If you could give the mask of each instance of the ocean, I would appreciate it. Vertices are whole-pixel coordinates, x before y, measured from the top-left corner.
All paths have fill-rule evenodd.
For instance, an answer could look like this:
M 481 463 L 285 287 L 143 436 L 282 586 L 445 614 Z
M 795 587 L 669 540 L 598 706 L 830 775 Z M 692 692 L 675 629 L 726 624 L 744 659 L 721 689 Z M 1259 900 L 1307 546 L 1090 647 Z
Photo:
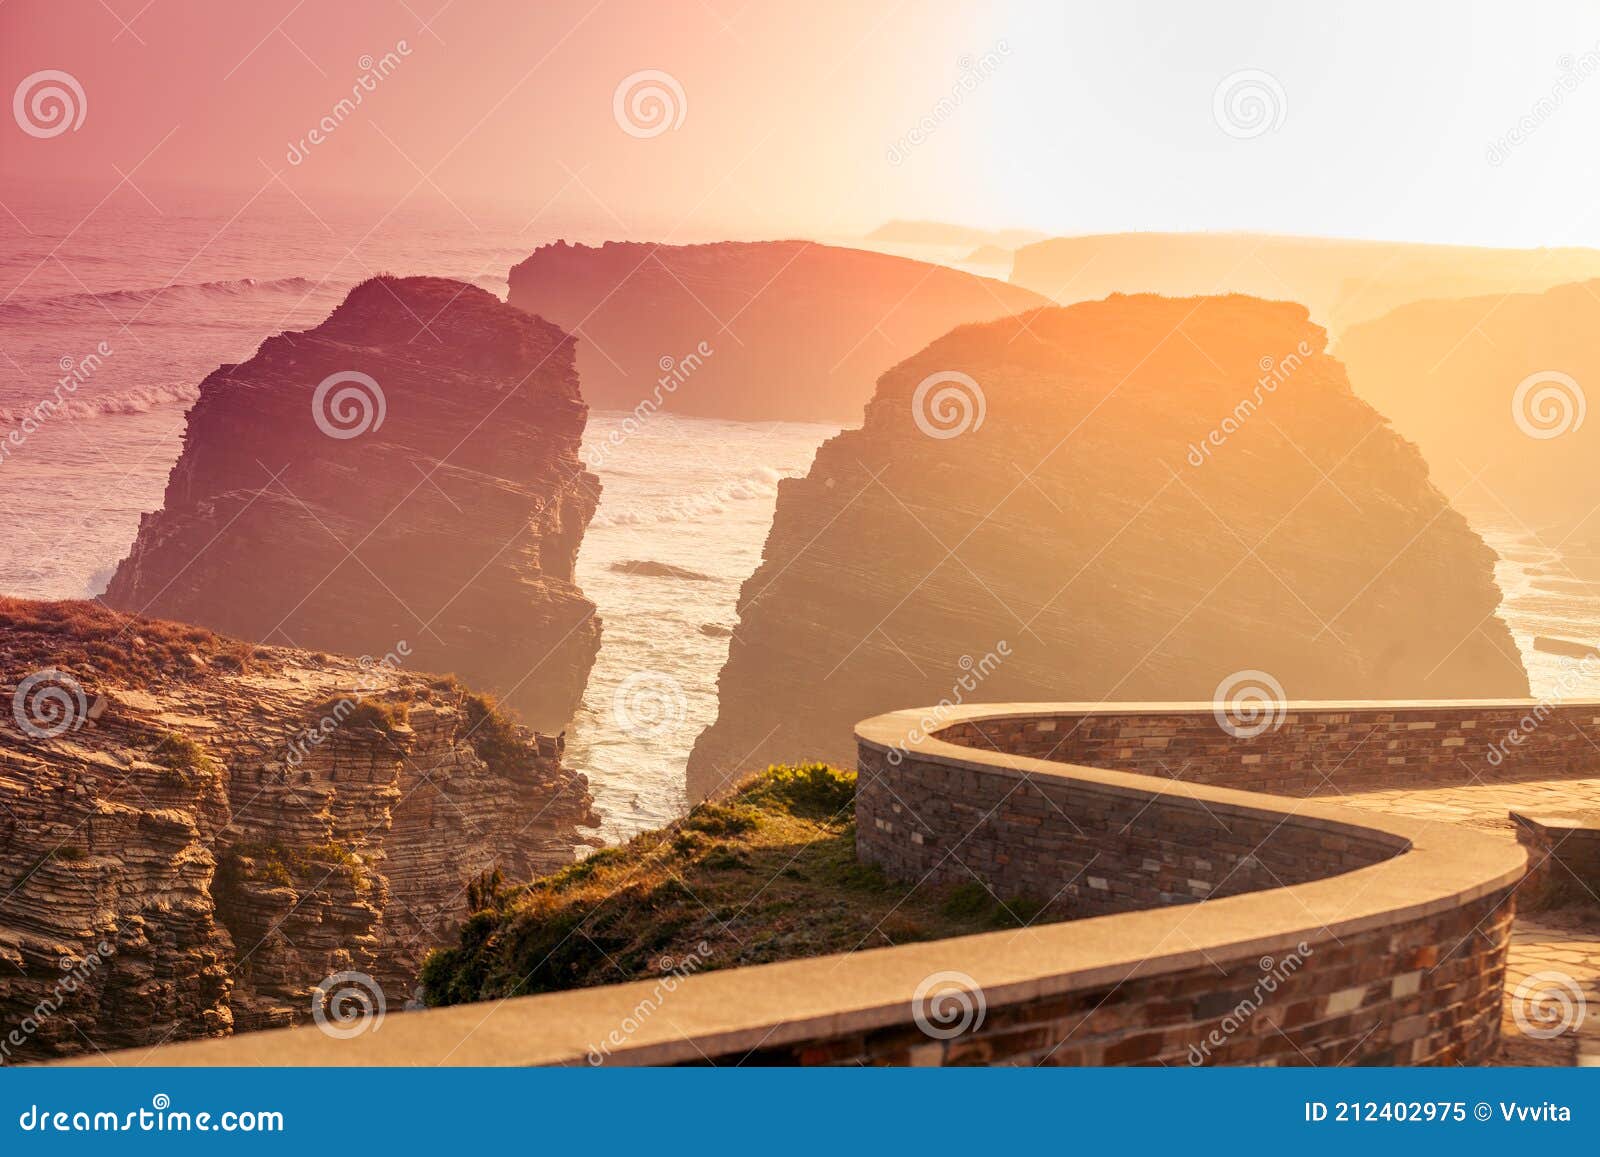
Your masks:
M 70 376 L 73 383 L 66 415 L 47 421 L 0 460 L 0 593 L 40 599 L 97 595 L 132 542 L 141 512 L 158 508 L 200 380 L 219 364 L 244 360 L 272 333 L 316 325 L 358 281 L 377 273 L 450 275 L 505 296 L 507 270 L 546 240 L 605 240 L 604 222 L 500 222 L 404 213 L 314 213 L 286 197 L 262 196 L 231 214 L 169 198 L 154 209 L 126 191 L 108 204 L 64 198 L 7 204 L 0 226 L 0 436 Z M 604 621 L 602 647 L 581 712 L 569 735 L 568 762 L 589 774 L 610 841 L 662 824 L 684 807 L 683 769 L 694 738 L 716 715 L 716 677 L 726 656 L 739 587 L 758 565 L 781 477 L 802 475 L 833 426 L 793 423 L 748 424 L 657 415 L 624 431 L 622 413 L 593 412 L 588 445 L 608 445 L 596 470 L 604 485 L 599 511 L 581 547 L 577 578 Z M 1468 515 L 1498 553 L 1503 609 L 1540 697 L 1600 696 L 1600 675 L 1532 646 L 1539 634 L 1591 642 L 1600 637 L 1600 573 L 1593 558 L 1565 553 L 1483 511 Z
M 315 218 L 293 203 L 258 205 L 238 218 L 162 201 L 160 214 L 139 203 L 106 206 L 84 219 L 94 202 L 18 205 L 0 224 L 0 438 L 70 376 L 67 415 L 44 422 L 0 462 L 0 593 L 33 598 L 80 598 L 99 594 L 133 540 L 141 513 L 158 508 L 200 380 L 220 364 L 245 360 L 272 333 L 316 325 L 358 281 L 378 272 L 456 276 L 505 297 L 509 268 L 547 240 L 605 240 L 605 230 L 570 221 L 560 229 L 401 214 L 371 230 L 373 214 Z M 804 423 L 737 423 L 659 415 L 624 428 L 625 413 L 592 412 L 585 447 L 605 446 L 594 469 L 604 484 L 600 507 L 581 548 L 577 579 L 603 619 L 603 642 L 581 713 L 569 732 L 568 763 L 589 775 L 608 841 L 673 819 L 684 807 L 684 767 L 695 737 L 716 715 L 716 677 L 726 657 L 739 587 L 757 567 L 782 476 L 804 474 L 818 445 L 838 428 Z M 623 572 L 616 565 L 635 562 L 666 564 Z

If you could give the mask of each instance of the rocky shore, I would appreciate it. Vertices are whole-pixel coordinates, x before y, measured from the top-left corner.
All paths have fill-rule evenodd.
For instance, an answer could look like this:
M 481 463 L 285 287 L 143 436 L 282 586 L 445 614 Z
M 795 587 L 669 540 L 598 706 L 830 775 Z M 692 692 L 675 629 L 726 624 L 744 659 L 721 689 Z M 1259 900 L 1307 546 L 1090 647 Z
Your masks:
M 586 778 L 562 767 L 557 744 L 513 726 L 485 700 L 450 680 L 415 673 L 408 656 L 390 653 L 360 660 L 238 642 L 189 625 L 118 615 L 92 603 L 36 603 L 0 599 L 1 697 L 7 710 L 0 733 L 0 1023 L 18 1027 L 21 1043 L 6 1041 L 6 1060 L 30 1060 L 292 1023 L 312 1017 L 316 987 L 338 973 L 355 973 L 394 1010 L 410 999 L 422 957 L 454 936 L 478 874 L 499 867 L 509 878 L 526 879 L 569 864 L 595 824 Z

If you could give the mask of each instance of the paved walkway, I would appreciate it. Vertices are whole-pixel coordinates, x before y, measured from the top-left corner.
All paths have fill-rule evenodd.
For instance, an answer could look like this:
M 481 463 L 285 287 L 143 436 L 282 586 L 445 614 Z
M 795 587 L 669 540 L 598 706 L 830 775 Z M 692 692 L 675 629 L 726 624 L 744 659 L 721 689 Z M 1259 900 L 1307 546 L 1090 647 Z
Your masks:
M 1521 1065 L 1600 1065 L 1600 896 L 1591 905 L 1516 915 L 1508 958 L 1502 1063 Z M 1512 810 L 1556 812 L 1600 809 L 1600 778 L 1569 778 L 1521 782 L 1483 782 L 1467 786 L 1378 790 L 1335 796 L 1342 805 L 1435 821 L 1462 824 L 1514 840 L 1516 835 L 1508 814 Z

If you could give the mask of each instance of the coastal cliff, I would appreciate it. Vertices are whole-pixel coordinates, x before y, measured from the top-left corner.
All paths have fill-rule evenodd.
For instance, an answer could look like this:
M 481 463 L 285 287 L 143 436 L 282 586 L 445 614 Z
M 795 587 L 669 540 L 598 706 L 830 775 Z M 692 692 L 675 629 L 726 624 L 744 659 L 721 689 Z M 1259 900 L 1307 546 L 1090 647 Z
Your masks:
M 1600 541 L 1594 487 L 1588 483 L 1600 444 L 1600 423 L 1587 419 L 1587 395 L 1600 380 L 1600 356 L 1592 336 L 1600 326 L 1600 281 L 1558 286 L 1542 293 L 1415 302 L 1344 333 L 1336 353 L 1349 368 L 1353 389 L 1392 420 L 1398 432 L 1419 446 L 1442 490 L 1461 494 L 1457 502 L 1499 523 L 1568 546 L 1567 554 L 1593 572 L 1591 545 Z
M 1063 304 L 1097 299 L 1113 293 L 1155 293 L 1171 296 L 1240 293 L 1306 304 L 1313 319 L 1338 335 L 1348 326 L 1421 298 L 1536 291 L 1559 282 L 1600 275 L 1600 251 L 1580 248 L 1522 250 L 1244 233 L 1175 233 L 1143 232 L 1053 238 L 1021 247 L 1016 253 L 1010 280 Z
M 412 672 L 403 653 L 356 660 L 244 643 L 192 626 L 115 614 L 93 603 L 37 603 L 0 598 L 0 657 L 6 713 L 0 724 L 0 1005 L 0 1021 L 22 1038 L 4 1040 L 5 1060 L 22 1061 L 286 1024 L 310 1018 L 315 987 L 338 972 L 366 973 L 393 1011 L 410 997 L 423 956 L 455 935 L 475 877 L 496 867 L 521 880 L 568 865 L 595 820 L 585 777 L 562 768 L 554 746 L 512 726 L 489 702 L 446 680 Z
M 361 284 L 319 327 L 270 337 L 248 362 L 220 367 L 203 381 L 160 511 L 146 515 L 103 600 L 117 609 L 192 622 L 250 640 L 356 654 L 389 652 L 404 639 L 419 669 L 451 672 L 500 695 L 534 727 L 564 728 L 575 711 L 599 645 L 600 622 L 572 578 L 578 547 L 597 504 L 599 483 L 577 459 L 587 418 L 568 335 L 472 286 L 444 279 L 383 277 Z
M 957 324 L 1002 317 L 1044 304 L 1036 294 L 1005 283 L 900 257 L 803 241 L 773 241 L 676 246 L 614 241 L 598 247 L 560 243 L 543 246 L 511 270 L 509 302 L 575 333 L 585 396 L 594 409 L 651 413 L 662 409 L 685 415 L 738 420 L 857 421 L 876 375 Z
M 1495 614 L 1494 556 L 1430 482 L 1421 456 L 1355 395 L 1303 307 L 1238 296 L 1186 299 L 1118 297 L 955 330 L 882 376 L 862 426 L 825 442 L 806 478 L 784 481 L 760 568 L 743 587 L 715 723 L 700 736 L 689 764 L 690 797 L 706 796 L 749 769 L 797 758 L 851 762 L 854 723 L 875 713 L 922 703 L 1027 700 L 1204 700 L 1278 687 L 1287 699 L 1524 696 L 1529 686 L 1508 631 Z

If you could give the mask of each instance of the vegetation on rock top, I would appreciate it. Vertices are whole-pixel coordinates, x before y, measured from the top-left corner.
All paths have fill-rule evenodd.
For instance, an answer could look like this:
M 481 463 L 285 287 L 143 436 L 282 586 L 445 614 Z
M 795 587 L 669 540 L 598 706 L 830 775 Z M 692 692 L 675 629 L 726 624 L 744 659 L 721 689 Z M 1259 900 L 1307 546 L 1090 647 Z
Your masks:
M 509 887 L 489 874 L 471 891 L 474 910 L 454 947 L 433 952 L 421 972 L 428 1004 L 443 1005 L 643 979 L 676 970 L 703 971 L 887 946 L 1018 926 L 1040 917 L 1039 904 L 994 896 L 980 884 L 942 885 L 896 883 L 856 858 L 854 812 L 855 776 L 820 763 L 801 766 L 775 765 L 743 782 L 727 798 L 700 804 L 680 820 L 523 886 Z

